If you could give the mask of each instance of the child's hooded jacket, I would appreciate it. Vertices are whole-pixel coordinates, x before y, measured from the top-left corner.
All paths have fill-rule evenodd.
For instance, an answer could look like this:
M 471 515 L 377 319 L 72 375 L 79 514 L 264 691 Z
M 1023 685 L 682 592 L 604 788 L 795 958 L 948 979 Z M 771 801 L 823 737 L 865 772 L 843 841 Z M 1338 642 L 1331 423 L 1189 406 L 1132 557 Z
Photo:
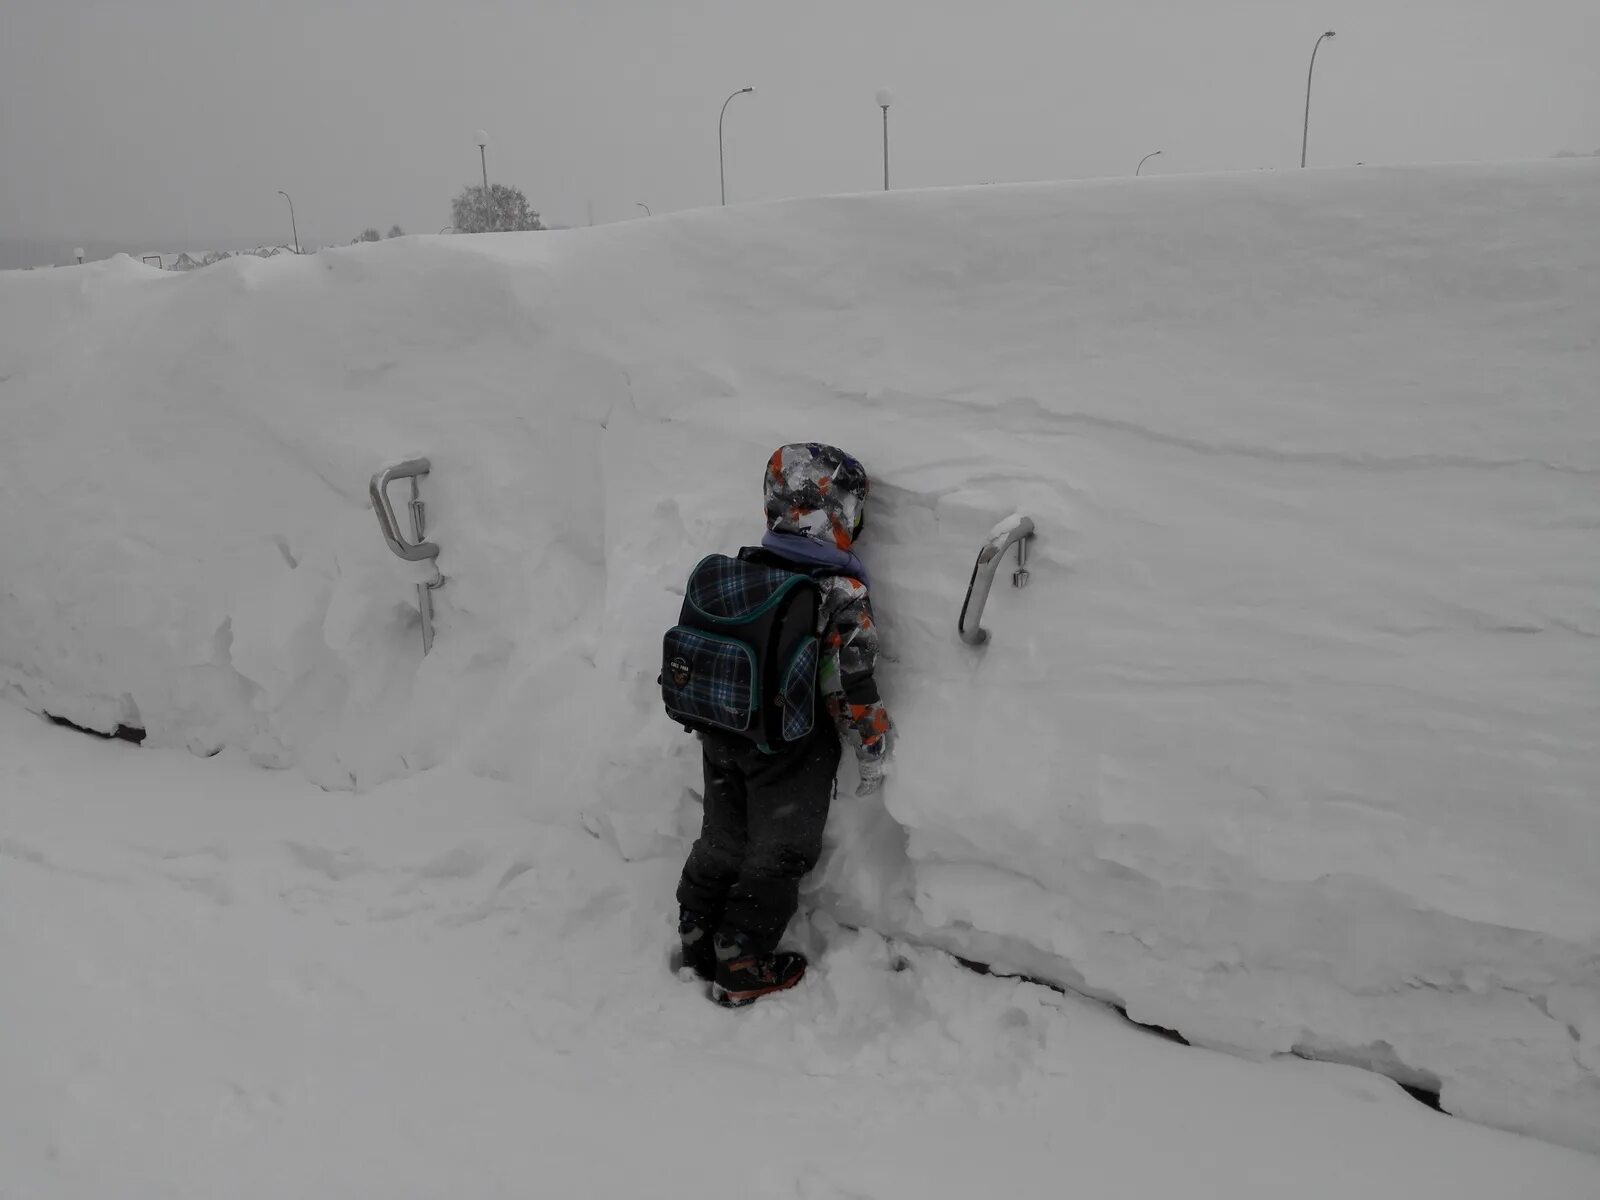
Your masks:
M 873 677 L 879 643 L 870 603 L 865 569 L 852 550 L 863 524 L 869 481 L 860 463 L 838 448 L 818 443 L 795 443 L 778 448 L 769 459 L 763 481 L 767 532 L 761 548 L 786 560 L 839 571 L 817 577 L 821 592 L 818 632 L 823 644 L 817 684 L 831 715 L 862 761 L 878 760 L 888 754 L 890 722 Z

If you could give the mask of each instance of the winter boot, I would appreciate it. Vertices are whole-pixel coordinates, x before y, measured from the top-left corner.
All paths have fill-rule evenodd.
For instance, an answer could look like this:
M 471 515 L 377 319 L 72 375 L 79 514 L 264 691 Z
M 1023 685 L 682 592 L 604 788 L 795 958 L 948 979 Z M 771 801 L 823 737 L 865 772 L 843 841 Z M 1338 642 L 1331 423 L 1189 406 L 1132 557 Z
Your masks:
M 698 914 L 681 908 L 678 928 L 680 947 L 672 957 L 671 964 L 674 974 L 686 967 L 692 970 L 701 979 L 710 982 L 716 978 L 716 957 L 714 952 L 712 931 L 705 919 Z
M 725 1007 L 743 1007 L 766 995 L 788 989 L 800 983 L 808 964 L 803 954 L 787 951 L 756 953 L 750 950 L 742 938 L 718 933 L 714 942 L 716 959 L 715 980 L 710 990 L 711 999 Z

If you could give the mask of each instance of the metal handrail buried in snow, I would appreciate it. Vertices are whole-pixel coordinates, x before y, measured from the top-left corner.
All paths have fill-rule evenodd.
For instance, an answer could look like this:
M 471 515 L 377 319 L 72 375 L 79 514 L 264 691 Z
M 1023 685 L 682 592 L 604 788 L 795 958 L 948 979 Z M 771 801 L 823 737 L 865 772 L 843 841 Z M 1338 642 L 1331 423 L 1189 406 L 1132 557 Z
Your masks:
M 446 582 L 437 567 L 438 545 L 425 540 L 425 507 L 420 497 L 419 478 L 429 474 L 430 464 L 427 458 L 417 458 L 389 466 L 373 476 L 370 485 L 370 495 L 385 542 L 397 556 L 411 562 L 432 560 L 435 565 L 435 580 L 417 584 L 419 612 L 421 617 L 424 656 L 431 650 L 434 635 L 432 592 Z M 393 481 L 404 478 L 411 479 L 411 498 L 409 502 L 413 540 L 408 541 L 402 536 L 387 489 Z
M 981 627 L 982 614 L 1001 558 L 1012 544 L 1017 545 L 1017 566 L 1012 576 L 1013 587 L 1025 587 L 1030 577 L 1026 568 L 1028 543 L 1034 536 L 1034 524 L 1030 517 L 1015 514 L 994 527 L 977 556 L 958 623 L 958 631 L 962 640 L 970 645 L 982 645 L 988 640 L 989 632 Z

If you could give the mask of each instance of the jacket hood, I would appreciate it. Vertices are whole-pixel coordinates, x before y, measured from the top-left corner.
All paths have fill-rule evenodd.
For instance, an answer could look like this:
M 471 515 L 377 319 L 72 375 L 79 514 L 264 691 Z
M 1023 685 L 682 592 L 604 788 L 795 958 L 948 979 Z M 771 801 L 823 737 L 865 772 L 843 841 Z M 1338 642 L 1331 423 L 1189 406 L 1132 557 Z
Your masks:
M 858 460 L 836 447 L 819 443 L 792 443 L 776 449 L 768 461 L 764 477 L 764 503 L 767 526 L 770 531 L 801 535 L 821 544 L 849 551 L 863 526 L 869 485 L 867 474 Z

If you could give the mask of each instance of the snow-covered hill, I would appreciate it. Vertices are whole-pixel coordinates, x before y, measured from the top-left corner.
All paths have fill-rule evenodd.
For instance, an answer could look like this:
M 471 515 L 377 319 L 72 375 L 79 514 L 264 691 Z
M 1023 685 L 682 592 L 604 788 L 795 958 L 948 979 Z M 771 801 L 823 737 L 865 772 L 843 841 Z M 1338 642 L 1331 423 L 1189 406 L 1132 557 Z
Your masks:
M 439 765 L 518 785 L 540 819 L 581 821 L 630 859 L 676 856 L 692 813 L 694 749 L 657 710 L 654 658 L 689 564 L 757 533 L 760 464 L 779 441 L 830 439 L 860 455 L 877 481 L 865 543 L 885 642 L 884 689 L 902 736 L 884 804 L 841 800 L 812 900 L 835 916 L 1101 995 L 1205 1045 L 1356 1061 L 1440 1092 L 1451 1112 L 1600 1151 L 1600 412 L 1596 408 L 1600 168 L 1574 163 L 1153 179 L 800 201 L 535 236 L 421 238 L 165 276 L 124 259 L 62 272 L 0 275 L 0 496 L 9 529 L 0 594 L 0 689 L 30 707 L 207 753 L 227 745 L 335 788 L 364 788 Z M 419 454 L 433 461 L 423 492 L 445 575 L 434 654 L 421 660 L 411 584 L 426 575 L 388 554 L 366 501 L 366 480 L 380 465 Z M 1038 524 L 1028 589 L 995 588 L 983 650 L 958 642 L 954 624 L 979 539 L 1014 510 Z

